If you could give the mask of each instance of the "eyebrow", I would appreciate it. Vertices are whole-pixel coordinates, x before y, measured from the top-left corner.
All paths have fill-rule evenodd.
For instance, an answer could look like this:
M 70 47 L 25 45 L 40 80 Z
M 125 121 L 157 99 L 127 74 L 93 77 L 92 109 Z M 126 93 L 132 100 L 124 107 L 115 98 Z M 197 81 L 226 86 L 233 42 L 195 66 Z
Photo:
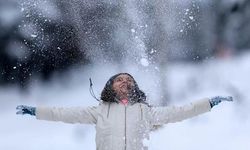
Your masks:
M 133 77 L 132 79 L 129 75 L 128 77 L 124 77 L 124 78 L 133 80 Z M 119 76 L 114 80 L 120 79 L 123 77 Z

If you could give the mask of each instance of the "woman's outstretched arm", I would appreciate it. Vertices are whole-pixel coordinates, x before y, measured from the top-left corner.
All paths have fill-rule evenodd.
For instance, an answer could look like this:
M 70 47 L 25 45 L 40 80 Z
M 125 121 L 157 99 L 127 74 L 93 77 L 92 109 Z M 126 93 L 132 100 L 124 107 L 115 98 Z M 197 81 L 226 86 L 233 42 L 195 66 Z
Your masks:
M 95 106 L 91 107 L 84 107 L 86 108 L 80 107 L 72 107 L 68 108 L 62 107 L 34 107 L 22 105 L 18 105 L 16 109 L 17 109 L 17 114 L 22 114 L 20 115 L 29 114 L 35 116 L 36 116 L 36 118 L 40 120 L 57 121 L 61 121 L 67 123 L 77 123 L 92 124 L 96 124 L 98 112 L 98 105 L 96 108 Z
M 183 106 L 178 107 L 174 106 L 162 107 L 151 107 L 150 112 L 151 116 L 150 118 L 152 125 L 161 125 L 169 123 L 172 123 L 184 120 L 207 112 L 211 110 L 211 108 L 223 101 L 233 101 L 232 97 L 226 97 L 216 96 L 218 97 L 207 98 L 200 100 L 194 102 Z

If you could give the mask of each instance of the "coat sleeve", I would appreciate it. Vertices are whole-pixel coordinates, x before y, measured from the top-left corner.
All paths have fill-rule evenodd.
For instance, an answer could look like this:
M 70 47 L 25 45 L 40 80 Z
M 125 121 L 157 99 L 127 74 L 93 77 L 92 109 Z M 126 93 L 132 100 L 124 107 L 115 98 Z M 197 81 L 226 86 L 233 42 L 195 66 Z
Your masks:
M 172 123 L 184 120 L 198 115 L 209 111 L 211 110 L 211 108 L 208 97 L 207 99 L 203 99 L 180 107 L 173 106 L 163 107 L 151 107 L 149 112 L 150 116 L 150 121 L 152 125 L 161 125 L 169 123 Z
M 60 107 L 36 107 L 36 118 L 40 120 L 57 121 L 61 121 L 67 123 L 73 123 L 92 124 L 96 124 L 97 120 L 98 111 L 98 107 L 94 107 L 87 107 L 86 108 L 80 107 L 72 107 L 68 108 Z

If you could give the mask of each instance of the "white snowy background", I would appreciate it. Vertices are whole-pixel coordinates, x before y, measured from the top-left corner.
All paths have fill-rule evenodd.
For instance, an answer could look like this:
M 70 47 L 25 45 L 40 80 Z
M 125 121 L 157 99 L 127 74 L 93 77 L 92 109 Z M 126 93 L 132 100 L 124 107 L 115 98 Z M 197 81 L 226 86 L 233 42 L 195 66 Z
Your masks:
M 229 150 L 250 150 L 250 144 L 249 142 L 250 138 L 250 98 L 249 94 L 250 54 L 245 52 L 244 54 L 231 58 L 220 60 L 209 60 L 201 64 L 178 63 L 170 64 L 167 70 L 168 80 L 168 89 L 171 94 L 172 105 L 181 105 L 205 97 L 209 97 L 217 95 L 231 95 L 235 98 L 233 103 L 226 102 L 214 107 L 211 112 L 204 114 L 200 116 L 177 123 L 164 125 L 164 127 L 156 131 L 152 132 L 150 141 L 148 143 L 150 150 L 212 150 L 220 150 L 224 149 Z M 90 95 L 88 91 L 89 85 L 88 78 L 92 77 L 97 97 L 110 76 L 118 71 L 107 66 L 91 66 L 88 70 L 72 69 L 68 74 L 63 77 L 58 78 L 56 74 L 52 81 L 46 84 L 34 80 L 25 93 L 14 87 L 0 88 L 1 109 L 0 118 L 1 118 L 0 129 L 0 150 L 68 150 L 68 149 L 81 150 L 86 149 L 91 150 L 95 150 L 95 131 L 94 126 L 89 125 L 71 124 L 66 124 L 58 122 L 39 121 L 31 116 L 24 116 L 16 115 L 15 107 L 20 104 L 24 104 L 34 106 L 40 105 L 55 106 L 89 106 L 98 104 Z M 153 88 L 157 77 L 149 73 L 145 75 L 145 71 L 132 69 L 134 68 L 123 68 L 133 75 L 141 88 L 147 93 L 149 101 L 154 104 L 154 93 L 160 89 Z M 66 80 L 68 82 L 61 82 Z
M 47 25 L 66 22 L 76 29 L 80 44 L 79 49 L 85 53 L 93 62 L 87 66 L 76 66 L 67 70 L 65 74 L 56 73 L 46 82 L 42 81 L 39 72 L 42 68 L 37 68 L 26 74 L 29 79 L 26 90 L 11 84 L 0 85 L 0 150 L 95 150 L 95 129 L 93 125 L 67 124 L 59 122 L 37 121 L 34 116 L 24 115 L 26 116 L 16 115 L 16 106 L 21 104 L 32 106 L 44 105 L 49 106 L 91 106 L 99 104 L 89 93 L 89 77 L 93 79 L 95 93 L 98 98 L 106 82 L 111 76 L 119 72 L 127 72 L 133 75 L 141 88 L 147 95 L 149 102 L 154 105 L 164 102 L 161 98 L 166 96 L 170 105 L 183 105 L 202 98 L 220 95 L 225 96 L 232 95 L 235 101 L 222 103 L 215 107 L 208 113 L 180 122 L 167 125 L 151 133 L 150 141 L 146 143 L 151 150 L 250 150 L 250 98 L 249 94 L 250 56 L 249 49 L 243 50 L 249 40 L 249 28 L 247 22 L 249 18 L 249 12 L 245 4 L 249 4 L 247 0 L 237 0 L 207 1 L 203 0 L 185 1 L 180 0 L 170 1 L 161 0 L 152 2 L 127 0 L 121 1 L 108 0 L 103 3 L 99 0 L 88 1 L 80 0 L 59 1 L 43 0 L 24 0 L 18 1 L 14 0 L 0 1 L 0 38 L 5 37 L 10 39 L 1 51 L 7 54 L 11 60 L 17 60 L 16 64 L 10 67 L 15 76 L 25 59 L 47 58 L 47 50 L 51 45 L 54 37 L 59 37 L 61 29 L 50 38 Z M 218 44 L 226 44 L 225 50 L 225 57 L 217 57 L 213 51 L 216 47 L 217 36 L 225 40 Z M 52 59 L 62 60 L 60 53 L 61 47 L 59 45 L 50 51 L 58 57 L 49 57 L 48 62 Z M 218 19 L 216 15 L 228 16 L 217 31 L 214 20 Z M 118 56 L 123 55 L 119 65 L 108 64 L 114 62 L 114 51 Z M 113 29 L 109 34 L 111 39 L 101 37 L 107 33 L 99 29 Z M 31 46 L 27 48 L 27 40 L 35 41 Z M 91 16 L 93 10 L 103 10 L 104 15 L 98 11 Z M 157 48 L 148 49 L 149 42 Z M 109 9 L 116 10 L 115 14 L 109 14 Z M 13 29 L 17 29 L 18 37 L 16 38 Z M 9 82 L 16 78 L 10 74 Z M 34 55 L 42 55 L 46 57 L 29 57 Z M 165 89 L 167 94 L 160 87 L 166 85 Z M 191 57 L 192 61 L 182 61 Z M 201 54 L 203 60 L 198 61 Z M 35 61 L 38 66 L 43 64 Z M 222 29 L 223 33 L 216 33 Z M 166 80 L 162 80 L 162 76 L 166 77 Z M 39 47 L 33 49 L 34 45 Z M 237 9 L 241 10 L 235 13 Z

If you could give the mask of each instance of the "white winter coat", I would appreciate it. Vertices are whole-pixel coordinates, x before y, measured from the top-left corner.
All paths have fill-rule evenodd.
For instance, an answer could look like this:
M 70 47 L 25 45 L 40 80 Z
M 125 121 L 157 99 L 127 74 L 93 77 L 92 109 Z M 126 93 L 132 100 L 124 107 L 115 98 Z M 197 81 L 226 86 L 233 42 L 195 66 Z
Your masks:
M 36 111 L 36 115 L 37 119 L 55 121 L 60 121 L 70 123 L 95 124 L 96 130 L 96 150 L 144 150 L 148 148 L 143 145 L 143 139 L 149 139 L 149 133 L 153 126 L 176 122 L 210 111 L 211 108 L 208 99 L 203 99 L 190 104 L 179 107 L 150 107 L 144 104 L 140 103 L 136 103 L 132 105 L 128 105 L 126 106 L 121 103 L 110 103 L 104 102 L 99 104 L 101 105 L 94 107 L 73 107 L 69 108 L 43 107 L 37 107 Z

